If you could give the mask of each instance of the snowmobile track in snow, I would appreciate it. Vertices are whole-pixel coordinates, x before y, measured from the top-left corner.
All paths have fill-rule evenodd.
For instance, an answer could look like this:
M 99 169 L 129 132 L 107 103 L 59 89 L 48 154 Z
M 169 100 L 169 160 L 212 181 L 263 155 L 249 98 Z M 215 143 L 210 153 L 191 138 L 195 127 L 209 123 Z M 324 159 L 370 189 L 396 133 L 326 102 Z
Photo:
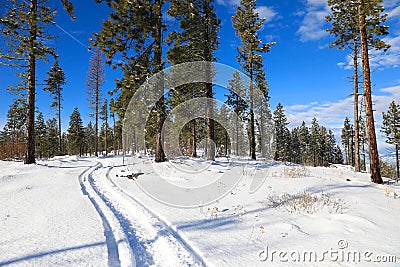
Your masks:
M 97 192 L 90 181 L 91 174 L 98 168 L 102 167 L 101 163 L 97 163 L 96 165 L 88 168 L 79 175 L 79 180 L 83 194 L 88 196 L 88 197 L 102 220 L 104 229 L 104 233 L 106 240 L 108 255 L 108 266 L 134 266 L 136 265 L 133 254 L 129 245 L 126 237 L 118 226 L 117 220 L 102 198 Z M 124 254 L 124 259 L 120 257 Z
M 207 266 L 206 262 L 204 261 L 202 256 L 175 230 L 171 226 L 148 207 L 144 204 L 138 200 L 131 194 L 125 190 L 114 181 L 110 176 L 110 171 L 114 168 L 110 166 L 106 174 L 107 178 L 115 189 L 137 205 L 138 206 L 151 217 L 157 220 L 157 226 L 165 230 L 183 246 L 194 258 L 197 264 L 199 264 L 203 266 Z
M 108 252 L 108 262 L 110 266 L 147 266 L 151 265 L 162 266 L 206 266 L 205 262 L 199 254 L 174 230 L 154 213 L 119 186 L 112 180 L 109 174 L 113 167 L 104 168 L 102 164 L 98 164 L 88 169 L 79 176 L 82 192 L 89 198 L 102 220 L 104 228 Z M 170 256 L 177 261 L 170 263 Z

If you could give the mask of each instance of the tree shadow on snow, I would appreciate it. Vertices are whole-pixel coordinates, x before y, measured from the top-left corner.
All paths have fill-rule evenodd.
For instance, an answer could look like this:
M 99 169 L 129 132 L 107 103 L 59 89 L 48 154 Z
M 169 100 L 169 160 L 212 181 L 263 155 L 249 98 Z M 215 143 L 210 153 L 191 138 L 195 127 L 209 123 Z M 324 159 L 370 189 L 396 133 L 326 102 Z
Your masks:
M 52 255 L 60 254 L 66 252 L 79 250 L 94 247 L 100 246 L 104 246 L 107 244 L 104 242 L 98 242 L 96 243 L 88 244 L 79 246 L 71 247 L 55 250 L 43 252 L 41 252 L 34 254 L 29 255 L 22 257 L 0 262 L 0 266 L 3 266 L 15 264 L 35 259 L 41 258 Z

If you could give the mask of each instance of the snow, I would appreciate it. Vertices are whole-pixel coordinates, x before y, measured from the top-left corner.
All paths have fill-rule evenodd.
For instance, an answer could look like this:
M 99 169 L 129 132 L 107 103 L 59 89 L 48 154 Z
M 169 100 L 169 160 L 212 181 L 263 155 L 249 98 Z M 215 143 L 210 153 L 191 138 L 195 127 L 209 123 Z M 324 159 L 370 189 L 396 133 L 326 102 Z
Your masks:
M 400 219 L 400 183 L 380 185 L 372 184 L 367 174 L 357 173 L 347 166 L 309 167 L 260 161 L 248 163 L 244 160 L 233 165 L 225 158 L 218 158 L 214 164 L 205 161 L 185 158 L 172 162 L 184 172 L 178 172 L 167 162 L 152 167 L 152 159 L 133 158 L 134 164 L 128 167 L 123 165 L 122 157 L 83 158 L 66 156 L 40 160 L 36 165 L 25 165 L 21 162 L 0 162 L 0 266 L 193 266 L 310 266 L 310 261 L 301 257 L 317 256 L 312 258 L 311 265 L 330 266 L 375 266 L 399 266 L 400 234 L 396 227 Z M 195 208 L 180 208 L 162 203 L 141 189 L 140 183 L 152 186 L 157 193 L 166 198 L 173 196 L 178 199 L 184 195 L 163 191 L 155 178 L 156 174 L 160 174 L 170 183 L 187 188 L 212 184 L 227 169 L 234 175 L 243 176 L 238 184 L 224 197 L 209 205 Z M 258 191 L 251 187 L 254 177 L 266 177 Z M 135 180 L 123 177 L 130 173 L 143 173 Z

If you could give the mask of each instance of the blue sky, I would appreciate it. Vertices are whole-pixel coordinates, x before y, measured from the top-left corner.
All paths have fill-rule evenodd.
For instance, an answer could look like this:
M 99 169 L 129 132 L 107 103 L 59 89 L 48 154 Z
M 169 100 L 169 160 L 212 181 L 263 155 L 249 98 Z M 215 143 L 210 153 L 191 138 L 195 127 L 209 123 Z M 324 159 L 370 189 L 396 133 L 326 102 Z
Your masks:
M 304 120 L 309 123 L 314 116 L 322 123 L 335 131 L 337 140 L 340 139 L 340 129 L 346 116 L 352 117 L 352 101 L 348 97 L 352 90 L 352 86 L 347 77 L 352 75 L 348 51 L 340 51 L 327 48 L 332 39 L 325 30 L 327 26 L 324 20 L 329 11 L 325 0 L 282 0 L 278 1 L 258 0 L 258 9 L 260 16 L 267 19 L 260 35 L 263 40 L 276 42 L 271 51 L 264 56 L 267 79 L 270 87 L 271 105 L 273 110 L 279 101 L 283 104 L 292 127 L 299 125 Z M 84 83 L 91 53 L 84 47 L 89 45 L 88 38 L 101 28 L 101 21 L 107 17 L 109 10 L 104 4 L 100 5 L 89 0 L 83 1 L 73 0 L 77 20 L 72 22 L 60 6 L 57 26 L 51 26 L 51 32 L 60 37 L 54 43 L 60 56 L 60 65 L 66 73 L 67 83 L 64 87 L 63 129 L 66 130 L 70 114 L 75 106 L 79 107 L 85 124 L 89 122 L 87 104 L 87 95 Z M 390 35 L 385 37 L 385 41 L 391 44 L 392 48 L 386 53 L 371 52 L 372 80 L 375 97 L 376 121 L 379 128 L 381 121 L 381 112 L 386 111 L 390 101 L 395 100 L 400 104 L 400 0 L 384 0 L 385 9 L 389 14 L 387 23 L 390 27 Z M 221 44 L 217 54 L 219 62 L 238 68 L 236 60 L 236 47 L 240 42 L 235 36 L 231 23 L 231 18 L 240 0 L 216 0 L 217 15 L 222 19 Z M 0 98 L 2 102 L 0 109 L 0 128 L 4 126 L 8 108 L 13 98 L 6 90 L 7 86 L 15 83 L 14 70 L 0 66 Z M 39 87 L 37 95 L 37 105 L 47 119 L 54 116 L 54 112 L 49 108 L 51 97 Z M 104 93 L 114 88 L 114 79 L 122 76 L 120 70 L 113 71 L 107 68 L 106 84 L 102 87 Z M 46 73 L 52 64 L 40 63 L 37 70 L 39 85 L 46 77 Z M 381 140 L 379 144 L 382 153 L 387 147 Z

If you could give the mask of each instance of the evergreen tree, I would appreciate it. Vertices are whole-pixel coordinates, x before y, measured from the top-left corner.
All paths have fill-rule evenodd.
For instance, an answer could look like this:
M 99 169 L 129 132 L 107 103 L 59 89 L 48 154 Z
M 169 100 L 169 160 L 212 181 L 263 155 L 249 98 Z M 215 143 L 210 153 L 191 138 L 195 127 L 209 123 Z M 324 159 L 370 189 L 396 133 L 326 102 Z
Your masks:
M 239 124 L 239 119 L 245 120 L 245 113 L 248 108 L 246 101 L 239 96 L 236 92 L 240 92 L 245 90 L 245 85 L 242 78 L 241 79 L 239 71 L 234 71 L 232 79 L 228 80 L 229 84 L 227 88 L 230 92 L 226 95 L 227 99 L 225 102 L 228 106 L 232 108 L 235 114 L 237 115 L 235 119 L 235 131 L 236 135 L 234 139 L 235 141 L 235 151 L 236 155 L 239 155 L 239 145 L 240 141 L 239 136 L 240 129 Z
M 53 101 L 50 106 L 57 109 L 56 113 L 58 120 L 58 144 L 59 152 L 62 153 L 62 141 L 61 116 L 61 112 L 62 104 L 61 106 L 62 96 L 62 87 L 60 87 L 66 83 L 64 71 L 62 69 L 59 65 L 57 59 L 54 64 L 47 73 L 49 77 L 45 80 L 46 84 L 45 91 L 49 91 L 53 96 Z
M 386 142 L 395 146 L 396 162 L 396 177 L 400 179 L 399 172 L 399 158 L 400 136 L 400 105 L 395 103 L 395 101 L 391 101 L 388 111 L 382 113 L 383 117 L 383 123 L 381 131 L 386 135 Z
M 339 146 L 340 145 L 335 145 L 333 152 L 333 159 L 332 163 L 337 164 L 343 164 L 343 155 L 341 150 Z
M 366 171 L 366 157 L 368 150 L 367 152 L 368 140 L 367 127 L 365 119 L 365 117 L 361 115 L 366 112 L 365 111 L 363 103 L 363 99 L 362 98 L 360 102 L 359 121 L 359 128 L 360 132 L 359 136 L 360 146 L 360 159 L 361 163 L 360 163 L 362 171 Z
M 303 121 L 300 127 L 299 126 L 298 134 L 300 145 L 300 153 L 301 163 L 306 165 L 310 165 L 312 162 L 310 143 L 310 138 L 311 140 L 309 129 L 306 125 L 307 124 Z
M 250 108 L 249 113 L 249 129 L 250 155 L 251 159 L 256 160 L 255 120 L 254 112 L 256 101 L 255 97 L 262 97 L 254 95 L 254 86 L 259 84 L 257 83 L 266 77 L 263 71 L 263 60 L 261 54 L 269 51 L 272 43 L 263 44 L 259 37 L 258 32 L 261 28 L 265 20 L 266 19 L 261 19 L 256 11 L 256 0 L 241 0 L 240 4 L 237 8 L 236 13 L 232 18 L 233 27 L 235 28 L 236 34 L 241 40 L 241 44 L 238 48 L 238 52 L 237 59 L 243 70 L 250 78 L 251 82 L 248 94 Z
M 22 99 L 15 99 L 13 103 L 11 104 L 9 109 L 7 113 L 7 121 L 4 127 L 3 131 L 5 136 L 10 140 L 15 143 L 20 143 L 24 142 L 24 135 L 26 127 L 25 128 L 26 118 L 26 103 L 25 99 L 21 98 Z
M 289 124 L 287 121 L 286 115 L 284 113 L 283 106 L 279 102 L 273 114 L 273 118 L 275 125 L 275 133 L 276 143 L 275 160 L 282 161 L 291 161 L 291 137 L 290 132 L 286 126 Z
M 358 21 L 357 17 L 358 13 L 358 6 L 355 1 L 343 0 L 328 0 L 328 4 L 331 8 L 332 14 L 327 17 L 327 21 L 332 23 L 332 28 L 327 30 L 333 35 L 338 38 L 330 46 L 330 48 L 337 46 L 340 50 L 344 50 L 348 45 L 352 51 L 353 61 L 353 94 L 354 100 L 353 104 L 354 124 L 354 139 L 355 147 L 354 145 L 355 152 L 354 156 L 355 164 L 355 171 L 360 172 L 360 166 L 359 131 L 358 105 L 359 106 L 358 96 L 359 98 L 358 61 L 359 42 Z M 346 9 L 346 13 L 342 11 Z
M 167 54 L 169 59 L 173 64 L 177 64 L 185 62 L 201 61 L 212 62 L 216 60 L 214 53 L 218 48 L 219 43 L 218 38 L 218 33 L 220 25 L 220 21 L 217 17 L 213 5 L 214 0 L 173 0 L 168 11 L 169 14 L 179 20 L 181 32 L 176 30 L 170 33 L 167 40 L 172 47 Z M 184 86 L 176 89 L 189 91 L 195 97 L 196 94 L 203 93 L 205 97 L 213 98 L 213 87 L 212 83 L 206 83 L 199 85 L 194 85 Z M 211 118 L 213 115 L 213 106 L 208 106 L 206 112 L 206 120 L 207 138 L 214 141 L 214 122 Z M 207 160 L 214 160 L 215 156 L 215 148 L 212 144 L 212 142 L 208 142 L 207 147 Z M 195 126 L 196 120 L 192 120 L 192 131 L 193 139 L 195 139 Z M 211 78 L 212 70 L 207 70 Z M 197 150 L 194 146 L 193 153 Z M 188 95 L 188 92 L 182 94 Z M 193 144 L 195 147 L 195 140 Z
M 59 146 L 59 130 L 57 122 L 58 121 L 54 118 L 46 120 L 46 127 L 47 131 L 46 136 L 46 156 L 49 158 L 53 157 L 57 155 L 59 151 L 58 144 Z M 63 142 L 61 145 L 63 146 Z
M 359 0 L 359 25 L 361 49 L 363 72 L 363 82 L 366 111 L 366 117 L 368 134 L 370 159 L 370 167 L 371 181 L 375 183 L 382 184 L 383 182 L 380 172 L 379 156 L 377 146 L 375 127 L 375 122 L 373 112 L 373 110 L 371 83 L 369 59 L 369 45 L 371 42 L 375 44 L 374 48 L 383 48 L 388 47 L 379 37 L 387 34 L 388 27 L 380 25 L 386 21 L 386 15 L 381 15 L 384 10 L 382 4 L 382 0 L 375 0 L 371 1 Z M 375 26 L 373 31 L 369 30 L 370 26 L 367 22 L 367 17 L 373 17 L 374 19 Z
M 95 140 L 95 133 L 94 128 L 91 121 L 90 121 L 86 127 L 84 129 L 84 153 L 89 155 L 92 156 L 95 150 L 95 144 L 94 146 Z
M 138 4 L 137 1 L 96 0 L 97 3 L 106 2 L 110 8 L 114 11 L 107 20 L 103 22 L 103 27 L 98 34 L 95 34 L 95 39 L 92 44 L 99 47 L 105 54 L 109 63 L 117 54 L 121 54 L 126 63 L 114 65 L 116 67 L 121 66 L 124 72 L 124 79 L 118 84 L 122 89 L 120 96 L 122 98 L 119 106 L 126 108 L 132 96 L 137 88 L 145 81 L 148 76 L 160 72 L 164 67 L 163 56 L 163 32 L 164 30 L 162 9 L 165 2 L 164 0 L 156 0 L 142 1 Z M 162 141 L 162 129 L 165 117 L 166 110 L 164 96 L 164 82 L 161 78 L 156 86 L 161 91 L 157 92 L 161 97 L 155 105 L 156 117 L 155 128 L 156 126 L 155 141 L 156 145 L 155 158 L 156 163 L 165 161 L 165 156 Z
M 291 162 L 298 164 L 301 164 L 301 146 L 299 134 L 299 128 L 297 127 L 298 128 L 294 128 L 291 133 L 291 142 L 292 146 L 291 147 Z
M 388 34 L 388 26 L 381 25 L 386 21 L 387 14 L 382 15 L 383 10 L 382 0 L 365 1 L 365 0 L 354 1 L 350 0 L 329 0 L 328 2 L 332 11 L 332 15 L 328 16 L 327 20 L 332 22 L 332 28 L 328 30 L 338 38 L 331 46 L 337 46 L 341 49 L 352 42 L 353 46 L 354 82 L 354 111 L 355 133 L 355 149 L 356 171 L 359 171 L 359 127 L 357 115 L 358 101 L 358 63 L 357 58 L 358 50 L 358 39 L 361 47 L 364 84 L 364 94 L 366 105 L 366 113 L 368 128 L 368 134 L 370 141 L 370 159 L 371 181 L 378 183 L 382 183 L 379 172 L 379 157 L 377 149 L 375 129 L 373 114 L 371 91 L 370 73 L 368 49 L 372 47 L 377 50 L 387 50 L 390 46 L 385 43 L 379 38 Z
M 314 167 L 319 165 L 320 163 L 320 159 L 322 144 L 322 140 L 323 138 L 321 134 L 321 128 L 315 116 L 312 120 L 311 124 L 310 135 L 310 147 L 312 159 L 312 163 Z
M 2 26 L 2 32 L 8 52 L 0 51 L 0 57 L 3 61 L 2 64 L 15 67 L 27 68 L 28 74 L 27 95 L 26 138 L 26 151 L 25 164 L 30 164 L 35 163 L 35 129 L 34 125 L 35 117 L 36 67 L 37 60 L 46 58 L 48 54 L 56 55 L 54 49 L 47 45 L 49 39 L 54 38 L 48 34 L 47 26 L 54 21 L 56 12 L 49 7 L 49 0 L 32 0 L 26 1 L 8 0 L 5 6 L 6 11 L 0 19 L 0 23 Z M 73 5 L 67 0 L 61 0 L 62 4 L 73 19 Z
M 95 118 L 95 123 L 94 127 L 95 131 L 95 156 L 98 156 L 98 147 L 99 139 L 98 141 L 99 119 L 99 115 L 101 103 L 102 95 L 101 91 L 101 87 L 104 83 L 105 73 L 103 59 L 101 52 L 99 48 L 94 50 L 94 51 L 90 59 L 90 65 L 86 80 L 87 92 L 89 96 L 89 107 L 93 112 L 89 115 Z
M 353 126 L 350 122 L 350 119 L 346 117 L 344 121 L 344 126 L 343 124 L 341 139 L 342 137 L 342 144 L 344 148 L 345 160 L 346 165 L 350 165 L 354 166 L 354 149 L 353 151 L 354 145 L 354 133 Z
M 47 131 L 46 126 L 42 112 L 39 112 L 37 115 L 35 125 L 35 134 L 36 138 L 35 143 L 36 147 L 35 151 L 37 156 L 40 158 L 44 157 L 46 148 L 47 137 L 46 134 Z
M 117 146 L 116 130 L 116 126 L 115 113 L 116 113 L 115 108 L 115 103 L 113 98 L 111 98 L 110 103 L 110 117 L 112 118 L 113 124 L 113 153 L 114 155 L 118 155 Z
M 78 155 L 82 156 L 83 152 L 84 144 L 84 133 L 82 121 L 81 116 L 77 107 L 75 107 L 73 112 L 70 117 L 68 132 L 67 137 L 68 141 L 67 145 L 68 153 L 71 155 Z
M 104 125 L 104 132 L 105 136 L 103 140 L 104 140 L 105 155 L 108 155 L 108 145 L 107 143 L 109 134 L 108 136 L 108 132 L 109 130 L 108 127 L 108 115 L 109 117 L 108 108 L 108 101 L 109 100 L 105 99 L 103 104 L 101 107 L 99 114 L 100 118 L 103 122 L 102 128 Z

